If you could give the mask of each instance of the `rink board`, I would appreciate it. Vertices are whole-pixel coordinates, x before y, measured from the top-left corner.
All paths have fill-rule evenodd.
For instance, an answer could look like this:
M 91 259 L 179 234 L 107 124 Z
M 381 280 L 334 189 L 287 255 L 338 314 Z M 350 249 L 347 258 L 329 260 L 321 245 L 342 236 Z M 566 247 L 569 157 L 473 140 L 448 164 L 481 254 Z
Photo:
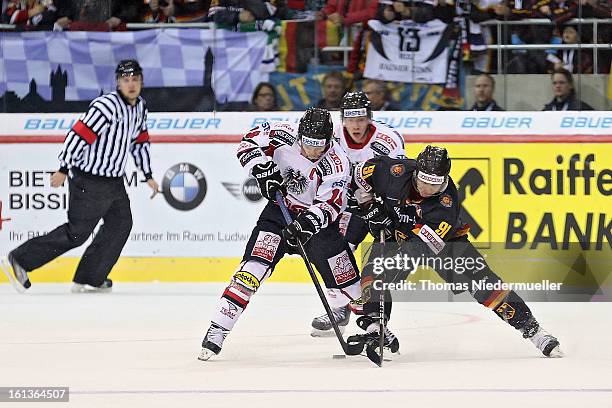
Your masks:
M 472 228 L 472 241 L 485 252 L 497 243 L 506 243 L 509 257 L 569 258 L 567 244 L 581 240 L 589 244 L 586 258 L 610 255 L 609 227 L 612 222 L 609 203 L 612 192 L 612 119 L 608 111 L 585 114 L 581 122 L 569 113 L 537 113 L 411 112 L 407 113 L 379 113 L 379 117 L 397 126 L 405 138 L 407 155 L 412 158 L 430 141 L 447 147 L 453 160 L 452 175 L 456 183 Z M 112 275 L 113 279 L 131 281 L 225 281 L 236 268 L 253 225 L 265 203 L 234 156 L 241 129 L 274 117 L 267 118 L 245 113 L 209 116 L 198 114 L 151 114 L 150 126 L 153 140 L 152 157 L 154 175 L 167 192 L 150 201 L 148 187 L 129 163 L 126 182 L 134 219 L 132 234 Z M 66 221 L 67 187 L 52 189 L 49 184 L 49 174 L 55 170 L 63 136 L 75 115 L 19 115 L 0 115 L 4 131 L 0 136 L 0 200 L 2 204 L 0 231 L 0 254 L 4 254 L 30 237 L 44 233 Z M 33 281 L 62 282 L 70 279 L 83 248 L 74 250 L 32 275 Z M 285 282 L 307 282 L 309 278 L 299 258 L 293 257 L 282 261 L 273 276 L 273 280 Z M 296 120 L 300 113 L 280 113 L 278 119 Z M 508 271 L 503 277 L 512 281 L 514 271 Z M 540 241 L 534 253 L 530 248 L 534 240 Z

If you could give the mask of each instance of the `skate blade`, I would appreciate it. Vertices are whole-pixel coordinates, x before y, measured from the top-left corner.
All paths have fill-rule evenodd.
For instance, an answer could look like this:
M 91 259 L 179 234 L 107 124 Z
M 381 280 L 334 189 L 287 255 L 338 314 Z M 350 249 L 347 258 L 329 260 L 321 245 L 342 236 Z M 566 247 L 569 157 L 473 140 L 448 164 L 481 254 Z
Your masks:
M 335 336 L 335 332 L 332 328 L 328 330 L 320 330 L 312 327 L 311 332 L 311 337 L 333 337 Z M 341 334 L 344 334 L 345 328 L 345 326 L 339 326 L 339 330 Z
M 84 293 L 108 293 L 112 292 L 112 287 L 106 288 L 99 288 L 88 285 L 86 285 L 74 284 L 71 288 L 71 293 L 81 294 Z M 75 286 L 78 285 L 80 286 Z
M 25 294 L 26 288 L 19 283 L 16 278 L 11 271 L 12 271 L 12 267 L 8 261 L 8 257 L 2 257 L 0 260 L 0 267 L 7 277 L 10 283 L 19 294 Z
M 211 357 L 215 355 L 216 354 L 212 351 L 205 348 L 203 348 L 200 353 L 198 357 L 198 360 L 203 361 L 208 361 Z

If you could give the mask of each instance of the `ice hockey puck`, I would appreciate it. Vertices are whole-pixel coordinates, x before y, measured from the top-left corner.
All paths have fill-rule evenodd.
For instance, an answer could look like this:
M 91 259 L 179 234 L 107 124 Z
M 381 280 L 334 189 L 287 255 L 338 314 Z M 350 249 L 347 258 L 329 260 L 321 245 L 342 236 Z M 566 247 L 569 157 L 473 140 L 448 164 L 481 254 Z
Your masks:
M 331 357 L 334 359 L 342 359 L 346 358 L 346 355 L 342 354 L 335 354 Z

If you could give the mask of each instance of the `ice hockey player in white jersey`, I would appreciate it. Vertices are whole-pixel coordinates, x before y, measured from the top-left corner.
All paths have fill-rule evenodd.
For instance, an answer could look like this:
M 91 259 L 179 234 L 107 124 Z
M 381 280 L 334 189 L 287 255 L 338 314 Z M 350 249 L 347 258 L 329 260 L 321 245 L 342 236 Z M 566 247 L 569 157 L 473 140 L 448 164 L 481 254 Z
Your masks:
M 404 144 L 402 136 L 392 128 L 382 123 L 372 119 L 371 103 L 363 91 L 345 93 L 341 105 L 341 113 L 342 125 L 335 127 L 334 138 L 347 153 L 352 166 L 378 156 L 388 156 L 392 158 L 405 158 Z M 358 207 L 353 192 L 349 190 L 347 208 L 340 217 L 340 231 L 353 251 L 363 241 L 368 233 L 368 226 L 358 213 Z M 347 294 L 337 289 L 329 289 L 326 294 L 336 320 L 342 331 L 349 322 L 351 311 L 349 304 L 353 299 L 349 298 Z M 315 337 L 334 335 L 329 316 L 325 314 L 314 318 L 311 324 L 311 335 Z M 352 307 L 353 312 L 360 313 L 359 307 Z
M 338 224 L 340 215 L 346 207 L 348 186 L 351 178 L 351 167 L 346 153 L 332 138 L 333 126 L 329 112 L 325 109 L 311 108 L 301 118 L 298 126 L 288 122 L 265 123 L 249 131 L 243 138 L 238 148 L 237 156 L 240 162 L 257 180 L 262 194 L 269 202 L 263 210 L 251 235 L 241 262 L 222 295 L 213 313 L 210 326 L 202 343 L 202 350 L 198 358 L 204 361 L 220 352 L 225 339 L 260 286 L 272 273 L 276 265 L 285 254 L 297 253 L 297 240 L 302 242 L 311 261 L 315 265 L 327 288 L 338 288 L 356 299 L 360 296 L 360 277 L 352 251 L 340 234 Z M 283 193 L 285 202 L 292 214 L 293 222 L 287 227 L 280 209 L 275 202 L 275 195 L 279 190 Z

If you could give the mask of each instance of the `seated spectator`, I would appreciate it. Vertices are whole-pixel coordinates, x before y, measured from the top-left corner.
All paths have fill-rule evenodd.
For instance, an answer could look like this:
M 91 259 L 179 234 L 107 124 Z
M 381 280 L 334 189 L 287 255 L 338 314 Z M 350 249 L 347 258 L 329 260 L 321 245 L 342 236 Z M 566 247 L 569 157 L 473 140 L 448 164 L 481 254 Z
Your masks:
M 346 92 L 347 86 L 345 77 L 339 71 L 331 71 L 326 73 L 322 82 L 322 88 L 323 98 L 317 102 L 317 104 L 313 107 L 324 108 L 330 110 L 339 110 L 341 104 L 342 98 Z
M 390 98 L 389 92 L 385 82 L 377 80 L 367 79 L 363 81 L 362 89 L 371 103 L 371 109 L 374 111 L 398 111 L 402 110 L 399 105 L 389 100 Z
M 472 111 L 504 111 L 504 109 L 499 106 L 493 98 L 493 95 L 495 87 L 495 80 L 490 74 L 481 74 L 476 79 L 474 86 L 474 96 L 475 102 L 470 109 Z
M 326 19 L 336 25 L 350 26 L 357 23 L 361 23 L 365 24 L 369 20 L 375 18 L 378 4 L 378 0 L 328 0 L 326 4 L 316 15 L 317 20 L 321 20 Z
M 175 21 L 174 15 L 175 11 L 174 0 L 149 0 L 148 3 L 150 9 L 147 14 L 145 18 L 145 22 L 150 23 L 170 23 Z
M 288 11 L 285 0 L 273 0 L 269 1 L 259 0 L 212 0 L 210 8 L 208 12 L 208 20 L 218 24 L 225 25 L 236 28 L 239 23 L 250 23 L 259 20 L 265 20 L 273 18 L 278 18 L 282 19 L 286 18 Z
M 593 73 L 592 50 L 574 49 L 561 49 L 548 56 L 548 60 L 552 63 L 553 69 L 564 68 L 574 74 L 578 73 L 583 74 L 589 74 Z M 579 37 L 577 27 L 573 25 L 567 25 L 563 28 L 562 41 L 563 44 L 578 44 L 583 42 Z
M 174 14 L 176 22 L 202 22 L 206 20 L 211 0 L 174 0 L 174 5 L 175 9 Z
M 386 24 L 395 21 L 407 20 L 409 19 L 419 23 L 424 23 L 435 18 L 434 13 L 434 0 L 402 0 L 398 1 L 386 0 L 379 0 L 379 4 L 376 16 L 377 19 Z
M 560 25 L 576 17 L 577 17 L 578 3 L 573 0 L 543 0 L 536 4 L 537 9 L 535 11 L 534 16 L 537 18 L 547 18 L 554 22 L 555 24 Z
M 551 76 L 554 97 L 551 102 L 544 106 L 543 111 L 594 110 L 591 106 L 584 102 L 578 99 L 575 90 L 572 74 L 567 70 L 563 68 L 559 68 L 554 70 Z
M 129 23 L 143 23 L 149 7 L 141 0 L 112 0 L 111 17 L 106 21 L 111 30 L 126 30 L 125 24 Z
M 248 110 L 251 111 L 276 111 L 280 110 L 278 106 L 277 99 L 277 95 L 274 87 L 271 83 L 265 82 L 260 82 L 256 87 L 254 91 L 252 96 L 251 103 Z
M 22 29 L 33 29 L 52 30 L 58 18 L 58 8 L 64 9 L 70 4 L 65 4 L 66 0 L 30 0 L 14 0 L 7 2 L 2 15 L 2 22 L 8 24 L 13 24 Z M 61 17 L 65 17 L 64 13 Z

